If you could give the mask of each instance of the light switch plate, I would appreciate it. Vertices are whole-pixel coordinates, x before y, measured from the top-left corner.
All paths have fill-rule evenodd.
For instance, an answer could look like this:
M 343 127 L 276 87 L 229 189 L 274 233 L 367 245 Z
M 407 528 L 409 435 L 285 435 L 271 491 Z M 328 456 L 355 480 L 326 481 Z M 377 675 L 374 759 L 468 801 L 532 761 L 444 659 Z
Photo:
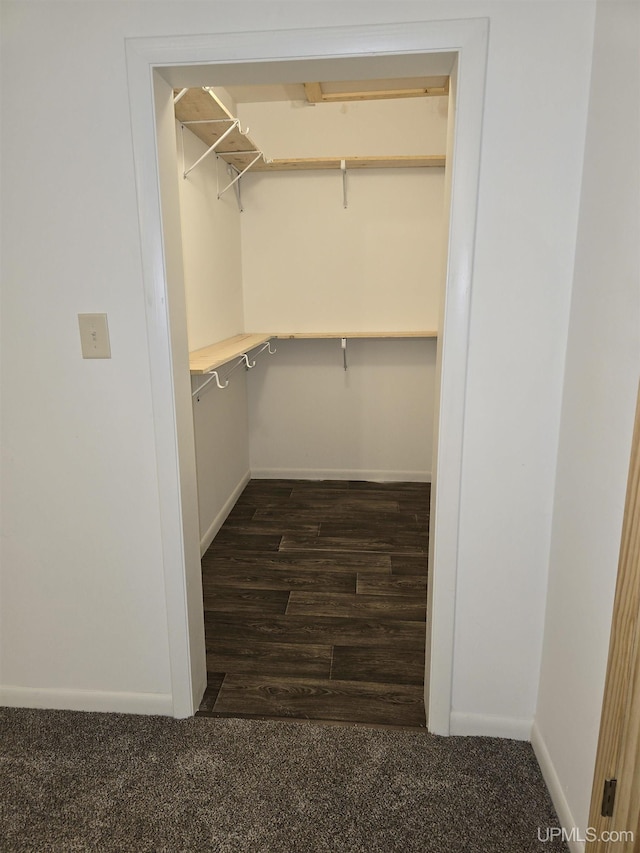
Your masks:
M 78 314 L 78 318 L 83 358 L 111 358 L 110 345 L 107 318 L 107 313 L 98 313 L 94 314 Z

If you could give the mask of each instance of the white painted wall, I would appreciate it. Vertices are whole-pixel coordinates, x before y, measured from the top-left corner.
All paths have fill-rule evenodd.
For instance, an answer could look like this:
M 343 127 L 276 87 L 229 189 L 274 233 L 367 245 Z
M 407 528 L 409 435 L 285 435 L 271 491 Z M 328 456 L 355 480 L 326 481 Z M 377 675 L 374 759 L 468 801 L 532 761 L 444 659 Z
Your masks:
M 348 208 L 344 210 L 341 172 L 313 171 L 302 173 L 255 174 L 246 178 L 243 187 L 242 239 L 245 322 L 248 331 L 302 332 L 317 331 L 392 331 L 437 329 L 441 275 L 441 249 L 443 209 L 443 169 L 416 170 L 395 169 L 389 170 L 361 170 L 348 173 Z
M 183 131 L 177 125 L 178 176 L 189 350 L 198 349 L 240 333 L 244 330 L 241 253 L 240 214 L 233 191 L 217 198 L 218 186 L 223 187 L 230 181 L 225 163 L 211 154 L 183 179 L 183 151 L 187 170 L 208 148 L 188 128 Z M 194 401 L 194 423 L 201 551 L 205 551 L 228 513 L 249 475 L 249 444 L 245 372 L 241 369 L 234 372 L 228 388 L 222 391 L 210 383 L 198 401 Z M 203 377 L 195 377 L 192 381 L 193 390 L 203 383 Z
M 203 393 L 199 402 L 194 402 L 194 426 L 196 455 L 201 553 L 206 550 L 221 526 L 250 476 L 247 391 L 244 368 L 235 370 L 229 381 L 229 385 L 224 391 L 215 387 L 215 380 Z M 202 382 L 202 377 L 193 380 L 194 387 Z
M 211 154 L 183 179 L 182 156 L 183 145 L 187 170 L 207 150 L 207 146 L 188 130 L 182 132 L 177 124 L 178 164 L 181 220 L 189 349 L 195 350 L 240 333 L 244 330 L 240 225 L 240 213 L 232 190 L 218 200 L 218 179 L 222 188 L 229 182 L 225 163 Z
M 248 374 L 250 413 L 251 469 L 257 477 L 306 477 L 314 479 L 430 480 L 436 342 L 432 340 L 349 340 L 347 347 L 348 370 L 344 371 L 340 340 L 278 341 L 276 355 L 263 362 Z
M 501 3 L 502 15 L 492 8 L 471 312 L 458 562 L 452 729 L 454 733 L 508 734 L 528 739 L 536 701 L 546 587 L 556 455 L 586 117 L 594 9 L 591 3 Z M 473 5 L 479 15 L 483 4 Z
M 453 707 L 478 730 L 494 720 L 530 720 L 536 703 L 563 370 L 576 231 L 593 27 L 592 3 L 415 2 L 345 3 L 132 3 L 125 4 L 3 3 L 2 77 L 21 83 L 3 89 L 3 125 L 2 380 L 3 526 L 0 683 L 14 687 L 2 700 L 30 702 L 28 687 L 72 688 L 77 708 L 100 689 L 119 695 L 125 707 L 132 691 L 163 694 L 170 686 L 159 534 L 159 512 L 147 342 L 123 42 L 125 37 L 295 28 L 489 16 L 491 28 L 471 323 L 470 360 L 464 451 Z M 81 361 L 75 316 L 79 311 L 108 311 L 114 357 L 107 363 Z M 68 97 L 42 98 L 43 79 L 50 89 Z
M 348 208 L 343 207 L 342 177 L 339 171 L 320 171 L 276 173 L 250 173 L 243 179 L 242 256 L 246 329 L 253 331 L 385 331 L 437 329 L 442 276 L 441 258 L 444 169 L 349 170 L 347 180 Z M 446 153 L 447 110 L 442 98 L 307 106 L 295 103 L 240 104 L 240 116 L 269 157 Z
M 352 102 L 325 103 L 312 106 L 303 101 L 239 103 L 237 109 L 243 127 L 248 127 L 251 137 L 269 159 L 325 156 L 329 157 L 442 154 L 446 151 L 447 97 L 438 97 Z
M 242 248 L 246 330 L 284 332 L 437 330 L 442 283 L 443 168 L 432 169 L 352 170 L 347 177 L 348 208 L 344 210 L 341 172 L 251 173 L 243 180 Z M 435 341 L 349 341 L 348 372 L 343 371 L 339 341 L 279 344 L 279 354 L 269 361 L 268 371 L 250 376 L 251 469 L 254 475 L 398 480 L 431 479 Z M 240 105 L 240 118 L 269 157 L 445 153 L 447 120 L 446 98 L 344 104 L 258 103 Z
M 583 183 L 563 400 L 544 642 L 536 722 L 538 750 L 547 757 L 546 774 L 554 786 L 566 823 L 581 826 L 583 838 L 587 823 L 605 675 L 636 396 L 640 371 L 640 182 L 638 153 L 640 145 L 638 53 L 640 25 L 638 4 L 601 2 L 598 6 Z M 616 79 L 614 93 L 605 81 Z

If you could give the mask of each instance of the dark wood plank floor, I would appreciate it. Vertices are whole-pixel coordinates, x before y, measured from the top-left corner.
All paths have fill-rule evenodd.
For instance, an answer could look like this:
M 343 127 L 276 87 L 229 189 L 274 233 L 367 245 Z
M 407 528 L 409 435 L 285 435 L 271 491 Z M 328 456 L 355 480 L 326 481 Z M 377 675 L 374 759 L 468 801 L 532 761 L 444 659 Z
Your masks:
M 208 679 L 208 686 L 198 714 L 214 716 L 298 718 L 382 725 L 425 726 L 423 694 L 429 499 L 430 484 L 332 481 L 251 480 L 202 561 Z

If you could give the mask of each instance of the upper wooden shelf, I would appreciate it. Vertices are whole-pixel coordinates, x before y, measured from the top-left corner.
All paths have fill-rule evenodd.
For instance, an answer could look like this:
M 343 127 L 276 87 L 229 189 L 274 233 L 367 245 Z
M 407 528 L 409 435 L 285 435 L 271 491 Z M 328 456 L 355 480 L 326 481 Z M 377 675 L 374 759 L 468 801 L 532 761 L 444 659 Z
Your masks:
M 194 351 L 189 354 L 190 373 L 196 375 L 205 374 L 244 354 L 274 337 L 268 334 L 240 334 L 209 346 Z
M 276 171 L 339 170 L 344 159 L 346 169 L 431 168 L 443 167 L 445 163 L 445 154 L 440 155 L 382 156 L 358 156 L 310 158 L 260 159 L 251 167 L 253 171 L 267 172 Z M 212 92 L 199 88 L 188 89 L 175 105 L 176 119 L 181 122 L 209 147 L 215 143 L 229 127 L 229 122 L 235 118 Z M 241 173 L 261 151 L 253 140 L 235 127 L 216 149 L 217 154 Z
M 323 84 L 319 82 L 304 83 L 304 89 L 308 104 L 314 104 L 372 100 L 441 96 L 448 96 L 450 87 L 448 76 L 418 78 L 415 85 L 396 88 L 390 80 L 385 88 L 378 89 L 366 87 L 355 90 L 351 87 L 344 89 L 344 84 L 339 84 L 331 91 L 326 90 L 333 84 Z
M 258 171 L 291 171 L 314 170 L 340 170 L 343 159 L 346 169 L 369 169 L 445 167 L 445 155 L 401 155 L 383 157 L 369 156 L 337 158 L 333 157 L 321 158 L 307 158 L 275 159 L 262 164 L 258 163 L 254 168 Z

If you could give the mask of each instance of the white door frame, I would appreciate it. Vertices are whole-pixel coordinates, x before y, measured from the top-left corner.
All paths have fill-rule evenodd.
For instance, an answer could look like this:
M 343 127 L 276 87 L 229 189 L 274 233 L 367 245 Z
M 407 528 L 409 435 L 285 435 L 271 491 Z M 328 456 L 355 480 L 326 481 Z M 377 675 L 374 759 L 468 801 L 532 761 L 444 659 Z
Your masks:
M 183 516 L 183 507 L 192 508 L 196 485 L 192 437 L 187 436 L 190 419 L 184 406 L 190 405 L 190 381 L 182 346 L 172 346 L 171 282 L 167 280 L 168 261 L 163 230 L 156 110 L 154 104 L 154 80 L 159 73 L 173 85 L 193 85 L 188 78 L 200 66 L 452 52 L 458 56 L 456 122 L 451 192 L 451 210 L 445 307 L 438 342 L 441 377 L 440 401 L 436 406 L 437 452 L 437 483 L 431 509 L 431 532 L 435 545 L 429 576 L 427 715 L 429 731 L 449 735 L 454 656 L 455 601 L 458 552 L 460 495 L 469 326 L 488 34 L 487 18 L 451 21 L 156 38 L 127 39 L 126 51 L 140 229 L 153 407 L 174 717 L 191 716 L 202 692 L 204 649 L 197 585 L 189 520 Z

